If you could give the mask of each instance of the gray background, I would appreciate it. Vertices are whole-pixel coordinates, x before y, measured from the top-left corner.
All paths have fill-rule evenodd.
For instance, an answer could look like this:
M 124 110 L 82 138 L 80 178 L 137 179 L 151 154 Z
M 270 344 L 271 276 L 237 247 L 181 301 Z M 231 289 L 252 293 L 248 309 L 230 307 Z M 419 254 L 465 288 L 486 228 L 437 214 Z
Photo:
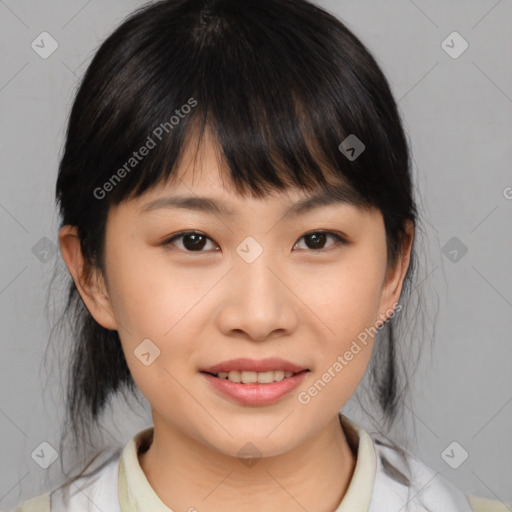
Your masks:
M 412 383 L 414 410 L 408 409 L 400 434 L 410 440 L 409 447 L 423 461 L 466 492 L 512 502 L 512 374 L 511 369 L 512 295 L 512 175 L 511 171 L 512 67 L 510 62 L 512 7 L 510 1 L 341 1 L 320 1 L 347 24 L 373 52 L 390 81 L 410 138 L 424 228 L 424 249 L 419 273 L 425 302 L 437 308 L 435 340 L 432 356 L 427 349 Z M 64 138 L 66 120 L 76 86 L 97 46 L 140 1 L 58 0 L 43 2 L 0 0 L 1 41 L 0 102 L 2 108 L 0 218 L 2 232 L 0 287 L 1 326 L 0 417 L 0 507 L 6 510 L 21 500 L 40 493 L 59 480 L 58 462 L 45 471 L 30 456 L 43 440 L 57 448 L 64 391 L 57 376 L 66 348 L 49 350 L 46 366 L 42 362 L 53 319 L 45 314 L 46 295 L 54 266 L 63 264 L 56 249 L 58 221 L 53 198 L 55 180 Z M 108 427 L 105 442 L 124 442 L 139 429 L 150 424 L 147 405 L 138 409 L 117 403 L 111 415 L 119 420 Z M 51 34 L 60 45 L 51 56 L 43 60 L 30 46 L 43 30 Z M 441 44 L 455 30 L 470 44 L 458 58 L 451 58 Z M 455 460 L 466 450 L 470 457 L 455 470 L 440 455 L 454 440 L 461 445 L 453 450 Z M 60 307 L 65 297 L 58 282 L 51 303 Z M 365 420 L 350 403 L 346 412 L 365 425 Z M 461 41 L 453 41 L 454 50 L 461 48 Z

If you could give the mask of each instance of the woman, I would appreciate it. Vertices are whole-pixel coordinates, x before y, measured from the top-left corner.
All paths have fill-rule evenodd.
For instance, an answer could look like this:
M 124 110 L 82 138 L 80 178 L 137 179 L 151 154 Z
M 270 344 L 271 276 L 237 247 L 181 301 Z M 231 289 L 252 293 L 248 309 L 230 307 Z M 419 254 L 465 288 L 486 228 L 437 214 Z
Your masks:
M 90 65 L 75 98 L 57 182 L 57 198 L 62 217 L 58 241 L 71 278 L 68 312 L 76 315 L 76 348 L 71 366 L 68 410 L 78 443 L 118 389 L 139 389 L 151 405 L 154 426 L 137 433 L 121 451 L 100 454 L 83 472 L 59 488 L 19 506 L 18 511 L 149 511 L 292 510 L 352 512 L 423 511 L 461 512 L 506 510 L 505 505 L 468 496 L 395 444 L 372 436 L 339 411 L 353 394 L 374 358 L 375 397 L 390 425 L 400 409 L 395 330 L 413 280 L 417 210 L 413 196 L 406 139 L 388 83 L 367 48 L 337 19 L 305 0 L 172 0 L 164 0 L 138 10 L 103 43 Z

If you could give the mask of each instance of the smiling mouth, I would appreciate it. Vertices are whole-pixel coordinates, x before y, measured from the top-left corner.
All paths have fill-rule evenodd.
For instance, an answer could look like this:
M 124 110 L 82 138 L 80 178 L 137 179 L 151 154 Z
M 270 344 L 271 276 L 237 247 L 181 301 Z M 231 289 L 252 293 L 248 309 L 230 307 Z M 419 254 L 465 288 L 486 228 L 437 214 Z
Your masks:
M 259 372 L 253 371 L 240 371 L 234 370 L 234 371 L 214 373 L 208 372 L 201 372 L 223 380 L 227 380 L 234 383 L 249 384 L 270 384 L 275 382 L 279 382 L 283 380 L 309 371 L 308 369 L 296 372 L 281 370 L 275 370 Z

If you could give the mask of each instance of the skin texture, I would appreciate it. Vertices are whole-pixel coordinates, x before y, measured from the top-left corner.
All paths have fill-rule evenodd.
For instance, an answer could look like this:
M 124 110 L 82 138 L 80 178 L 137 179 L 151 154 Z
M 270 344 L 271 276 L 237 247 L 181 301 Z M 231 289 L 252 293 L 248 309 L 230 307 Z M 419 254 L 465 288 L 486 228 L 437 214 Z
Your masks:
M 342 203 L 318 207 L 296 218 L 283 215 L 294 202 L 311 194 L 295 189 L 270 194 L 264 199 L 237 196 L 208 135 L 198 155 L 188 145 L 174 181 L 159 185 L 139 198 L 125 201 L 109 212 L 106 234 L 106 275 L 95 269 L 87 276 L 75 227 L 64 225 L 59 234 L 62 255 L 89 311 L 103 327 L 118 330 L 126 359 L 134 380 L 151 405 L 154 424 L 154 442 L 146 453 L 138 456 L 143 470 L 161 501 L 174 510 L 222 511 L 236 509 L 240 511 L 328 511 L 336 509 L 346 491 L 356 463 L 338 419 L 338 412 L 355 391 L 366 370 L 373 346 L 374 338 L 307 404 L 299 403 L 298 394 L 308 389 L 349 347 L 358 334 L 390 315 L 399 298 L 410 255 L 414 229 L 408 225 L 409 238 L 394 268 L 387 265 L 384 223 L 379 210 L 365 210 Z M 240 357 L 254 358 L 281 357 L 311 370 L 298 388 L 272 405 L 243 406 L 217 393 L 198 371 L 217 362 Z M 165 207 L 141 214 L 141 209 L 153 199 L 180 194 L 212 197 L 237 212 L 232 216 Z M 184 230 L 196 230 L 208 236 L 200 252 L 190 250 L 192 243 L 181 238 L 166 246 L 164 241 Z M 142 340 L 149 338 L 160 350 L 160 356 L 147 367 L 133 353 Z M 264 252 L 249 264 L 235 250 L 248 235 L 255 239 Z M 252 467 L 242 463 L 236 454 L 248 441 L 257 447 L 262 457 Z M 340 243 L 331 235 L 317 245 L 304 235 L 315 230 L 328 230 L 346 237 L 349 244 Z

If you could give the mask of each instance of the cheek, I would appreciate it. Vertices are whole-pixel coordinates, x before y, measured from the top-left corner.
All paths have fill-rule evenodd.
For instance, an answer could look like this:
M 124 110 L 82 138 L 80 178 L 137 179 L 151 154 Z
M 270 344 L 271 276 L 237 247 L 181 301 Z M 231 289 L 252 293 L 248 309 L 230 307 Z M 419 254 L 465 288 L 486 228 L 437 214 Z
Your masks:
M 367 326 L 373 325 L 378 316 L 378 312 L 385 269 L 382 262 L 369 252 L 355 252 L 337 265 L 328 267 L 324 273 L 310 273 L 302 282 L 302 293 L 307 299 L 307 303 L 320 319 L 324 321 L 334 340 L 345 340 L 356 335 Z
M 134 378 L 143 392 L 144 381 L 149 379 L 149 383 L 157 377 L 148 373 L 137 357 L 141 344 L 148 339 L 157 347 L 158 359 L 150 368 L 167 368 L 178 376 L 184 372 L 198 348 L 196 340 L 201 340 L 201 333 L 210 319 L 209 315 L 204 313 L 204 308 L 208 298 L 208 292 L 221 278 L 226 269 L 212 270 L 172 265 L 166 257 L 165 253 L 149 258 L 146 250 L 137 251 L 132 246 L 129 250 L 111 251 L 111 261 L 115 261 L 110 273 L 111 294 L 116 320 L 120 327 L 119 332 L 127 362 Z M 158 378 L 169 381 L 169 375 L 162 374 Z
M 193 338 L 188 321 L 193 315 L 186 315 L 191 309 L 191 305 L 197 302 L 199 293 L 182 273 L 171 270 L 164 262 L 156 258 L 149 263 L 146 255 L 139 253 L 133 249 L 129 251 L 120 251 L 117 255 L 112 250 L 112 258 L 116 257 L 116 264 L 111 266 L 110 278 L 112 302 L 124 354 L 131 374 L 139 390 L 157 410 L 164 410 L 171 401 L 178 407 L 182 406 L 183 392 L 177 381 L 182 383 L 185 364 L 193 354 L 194 347 L 186 335 Z
M 112 250 L 111 257 L 115 264 L 111 266 L 111 295 L 116 319 L 126 330 L 129 338 L 152 337 L 162 339 L 187 313 L 205 290 L 206 283 L 200 283 L 194 273 L 193 269 L 185 269 L 173 268 L 166 260 L 165 255 L 149 258 L 147 252 L 142 249 L 138 251 L 132 247 L 123 251 L 117 251 Z
M 376 324 L 383 280 L 385 273 L 385 260 L 379 259 L 381 247 L 369 246 L 367 250 L 352 253 L 339 264 L 335 270 L 331 268 L 326 276 L 309 276 L 305 284 L 309 289 L 308 304 L 318 315 L 325 327 L 321 336 L 317 334 L 316 345 L 312 347 L 316 356 L 315 374 L 307 385 L 305 399 L 315 397 L 316 407 L 324 407 L 328 410 L 343 406 L 356 389 L 365 372 L 371 357 L 375 337 L 377 333 Z

